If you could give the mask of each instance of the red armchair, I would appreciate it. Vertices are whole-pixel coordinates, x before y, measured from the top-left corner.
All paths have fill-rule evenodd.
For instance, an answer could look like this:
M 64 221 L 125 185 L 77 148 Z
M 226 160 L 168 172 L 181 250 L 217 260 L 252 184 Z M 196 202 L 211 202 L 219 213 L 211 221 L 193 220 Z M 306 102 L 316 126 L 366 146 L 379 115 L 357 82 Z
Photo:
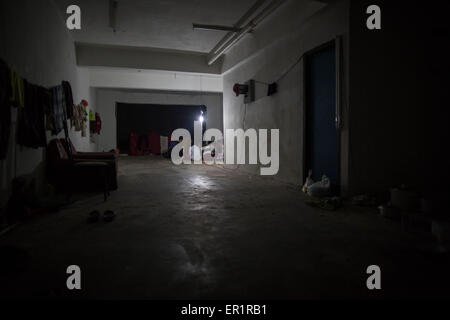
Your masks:
M 108 152 L 81 152 L 77 151 L 75 147 L 72 143 L 70 139 L 60 139 L 61 143 L 69 157 L 75 161 L 88 161 L 92 162 L 99 161 L 103 162 L 107 159 L 110 164 L 111 168 L 109 171 L 109 176 L 111 174 L 110 183 L 112 190 L 116 190 L 118 187 L 117 179 L 118 165 L 118 152 L 114 151 Z
M 117 156 L 109 154 L 100 155 L 96 158 L 89 154 L 90 158 L 83 159 L 70 156 L 60 139 L 54 139 L 48 144 L 47 151 L 47 175 L 49 182 L 55 185 L 58 189 L 70 192 L 75 191 L 108 191 L 117 189 Z M 95 162 L 106 164 L 105 171 L 99 169 L 95 166 Z M 79 166 L 80 163 L 88 164 L 85 166 Z
M 118 155 L 117 152 L 113 151 L 109 152 L 81 152 L 77 151 L 75 147 L 72 143 L 70 139 L 60 139 L 61 142 L 64 147 L 64 148 L 69 156 L 74 159 L 95 160 L 117 160 Z

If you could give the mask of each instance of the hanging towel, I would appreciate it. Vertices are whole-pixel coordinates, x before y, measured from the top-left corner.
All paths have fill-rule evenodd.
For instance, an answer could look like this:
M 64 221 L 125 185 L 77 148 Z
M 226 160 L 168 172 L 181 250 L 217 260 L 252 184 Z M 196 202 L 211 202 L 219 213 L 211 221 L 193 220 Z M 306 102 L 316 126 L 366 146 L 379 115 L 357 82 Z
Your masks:
M 81 125 L 80 108 L 82 108 L 82 106 L 78 105 L 74 105 L 73 108 L 73 116 L 71 120 L 71 125 L 74 129 L 76 131 L 81 131 Z
M 67 119 L 71 119 L 73 116 L 73 104 L 74 106 L 72 90 L 70 83 L 67 81 L 62 81 L 62 85 L 63 87 L 65 100 L 66 110 Z
M 55 128 L 55 119 L 54 115 L 53 98 L 52 90 L 51 89 L 47 89 L 45 93 L 46 97 L 44 100 L 45 101 L 44 105 L 45 121 L 45 129 L 53 133 L 56 129 Z
M 0 159 L 2 160 L 6 158 L 6 154 L 8 149 L 10 133 L 11 119 L 11 105 L 10 101 L 11 93 L 10 71 L 8 66 L 4 61 L 0 59 Z
M 55 126 L 54 130 L 51 134 L 55 135 L 59 134 L 64 128 L 64 122 L 67 118 L 66 112 L 66 108 L 64 92 L 62 85 L 59 85 L 51 89 L 52 93 L 53 107 L 53 113 Z
M 25 99 L 24 92 L 24 82 L 23 78 L 18 75 L 15 71 L 11 70 L 10 69 L 11 85 L 11 97 L 10 99 L 13 106 L 18 107 L 24 107 L 25 104 L 24 99 Z
M 89 111 L 89 123 L 90 133 L 95 134 L 97 130 L 96 129 L 96 123 L 97 125 L 95 114 L 93 110 L 91 108 Z
M 89 119 L 90 121 L 94 121 L 96 120 L 95 116 L 95 112 L 91 109 L 89 111 Z
M 81 136 L 84 137 L 87 135 L 87 124 L 89 120 L 89 116 L 87 111 L 86 110 L 88 104 L 86 100 L 82 100 L 80 104 L 76 106 L 76 116 L 73 117 L 78 119 L 76 119 L 76 125 L 78 126 L 79 132 L 81 129 Z
M 99 134 L 100 134 L 100 132 L 102 128 L 102 121 L 99 114 L 97 113 L 95 113 L 96 121 L 96 133 Z
M 82 111 L 82 118 L 81 125 L 82 123 L 81 130 L 81 135 L 82 137 L 86 137 L 87 135 L 87 129 L 88 117 L 88 113 L 86 110 L 87 106 L 87 102 L 86 104 L 82 104 L 81 113 Z

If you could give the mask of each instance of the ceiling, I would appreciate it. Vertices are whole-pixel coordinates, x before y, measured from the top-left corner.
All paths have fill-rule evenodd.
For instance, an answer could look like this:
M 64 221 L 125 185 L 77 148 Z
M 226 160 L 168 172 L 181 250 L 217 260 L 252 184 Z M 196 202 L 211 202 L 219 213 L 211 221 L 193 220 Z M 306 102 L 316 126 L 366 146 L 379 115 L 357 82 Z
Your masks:
M 193 22 L 205 24 L 226 25 L 233 25 L 253 4 L 256 0 L 118 0 L 118 4 L 115 34 L 109 26 L 109 0 L 53 0 L 66 17 L 66 9 L 70 4 L 77 4 L 81 9 L 81 30 L 73 32 L 74 41 L 92 44 L 159 48 L 201 52 L 209 52 L 226 33 L 221 31 L 215 31 L 193 30 L 192 26 Z

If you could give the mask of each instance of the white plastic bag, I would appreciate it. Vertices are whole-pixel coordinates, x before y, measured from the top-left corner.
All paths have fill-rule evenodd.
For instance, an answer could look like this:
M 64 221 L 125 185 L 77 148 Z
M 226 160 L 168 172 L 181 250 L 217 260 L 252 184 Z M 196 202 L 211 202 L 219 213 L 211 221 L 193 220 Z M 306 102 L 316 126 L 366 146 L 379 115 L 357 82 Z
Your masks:
M 331 186 L 329 178 L 325 175 L 322 175 L 322 180 L 314 183 L 307 188 L 307 193 L 309 196 L 316 197 L 323 197 L 329 195 Z
M 314 182 L 312 178 L 312 170 L 309 170 L 309 172 L 304 185 L 303 184 L 302 191 L 305 193 L 307 193 L 308 187 L 312 185 L 313 183 L 314 185 Z

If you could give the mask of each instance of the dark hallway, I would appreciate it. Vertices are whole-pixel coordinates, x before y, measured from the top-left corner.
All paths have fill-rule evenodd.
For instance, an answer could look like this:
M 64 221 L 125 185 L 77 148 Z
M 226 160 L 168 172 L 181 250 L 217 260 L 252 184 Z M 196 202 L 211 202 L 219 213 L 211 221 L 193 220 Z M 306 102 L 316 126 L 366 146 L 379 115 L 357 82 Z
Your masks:
M 371 300 L 364 314 L 373 312 L 372 302 L 398 300 L 445 300 L 450 298 L 450 206 L 449 107 L 449 1 L 416 4 L 409 1 L 329 0 L 61 0 L 1 0 L 0 5 L 0 303 L 16 300 L 22 309 L 35 310 L 22 300 L 146 300 L 146 316 L 154 316 L 152 306 L 165 312 L 161 318 L 288 319 L 301 317 L 302 305 L 334 312 L 321 304 L 330 301 L 354 311 L 355 301 Z M 292 308 L 294 316 L 282 316 L 283 307 Z

